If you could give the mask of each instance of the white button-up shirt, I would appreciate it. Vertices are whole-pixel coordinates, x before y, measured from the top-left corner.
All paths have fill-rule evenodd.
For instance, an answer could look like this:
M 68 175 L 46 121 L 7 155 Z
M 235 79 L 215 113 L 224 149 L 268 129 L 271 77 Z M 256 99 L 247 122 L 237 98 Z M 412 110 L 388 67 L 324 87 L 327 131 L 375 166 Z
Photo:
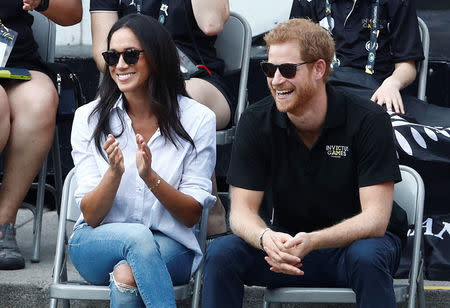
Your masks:
M 178 149 L 161 135 L 159 128 L 148 142 L 152 155 L 152 168 L 163 179 L 173 187 L 197 200 L 203 207 L 212 207 L 216 200 L 211 194 L 212 187 L 211 177 L 216 161 L 216 139 L 215 131 L 216 123 L 214 113 L 206 107 L 189 98 L 179 95 L 178 100 L 180 111 L 180 120 L 184 128 L 194 142 L 195 150 L 189 142 L 176 136 Z M 136 154 L 137 148 L 136 139 L 131 120 L 124 108 L 122 97 L 120 97 L 110 112 L 110 126 L 115 136 L 121 131 L 120 113 L 124 121 L 124 130 L 122 136 L 115 138 L 120 142 L 119 147 L 123 153 L 125 170 L 122 176 L 120 184 L 111 209 L 102 223 L 121 222 L 141 223 L 153 230 L 157 230 L 178 241 L 196 253 L 193 264 L 192 273 L 196 270 L 201 259 L 202 254 L 192 228 L 187 227 L 173 216 L 155 196 L 140 177 L 136 165 Z M 93 117 L 89 117 L 92 111 L 99 102 L 99 99 L 77 109 L 73 123 L 71 139 L 72 147 L 72 155 L 75 166 L 75 173 L 78 185 L 75 195 L 76 202 L 79 207 L 83 197 L 97 187 L 110 165 L 98 151 L 92 138 L 98 118 L 97 112 Z M 82 213 L 75 226 L 85 221 Z

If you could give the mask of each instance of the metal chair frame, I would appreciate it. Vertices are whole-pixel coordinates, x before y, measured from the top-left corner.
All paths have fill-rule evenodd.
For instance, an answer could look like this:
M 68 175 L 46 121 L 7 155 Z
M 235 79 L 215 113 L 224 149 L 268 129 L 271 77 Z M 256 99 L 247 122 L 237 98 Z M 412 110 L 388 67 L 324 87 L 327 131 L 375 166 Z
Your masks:
M 420 62 L 418 73 L 418 88 L 417 97 L 421 100 L 426 101 L 426 90 L 428 70 L 429 51 L 430 41 L 429 31 L 427 26 L 423 20 L 418 16 L 418 21 L 420 34 L 422 43 L 424 56 L 424 60 Z
M 66 230 L 68 221 L 75 222 L 80 215 L 80 211 L 75 202 L 74 195 L 77 184 L 73 168 L 66 177 L 63 188 L 59 222 L 53 274 L 53 282 L 50 286 L 50 308 L 56 308 L 58 299 L 63 300 L 63 307 L 69 307 L 69 299 L 84 300 L 110 300 L 110 290 L 108 286 L 91 285 L 84 281 L 68 280 L 67 273 L 67 260 L 68 256 L 67 249 L 67 239 L 71 233 Z M 183 300 L 191 297 L 193 288 L 193 296 L 199 296 L 201 283 L 201 271 L 197 270 L 191 281 L 187 284 L 174 287 L 175 296 L 176 300 Z M 209 209 L 203 208 L 201 220 L 197 225 L 196 234 L 201 250 L 205 253 L 206 243 L 206 232 Z
M 242 113 L 248 104 L 247 93 L 247 86 L 250 58 L 250 53 L 252 37 L 250 25 L 244 17 L 234 12 L 230 12 L 230 16 L 221 33 L 217 37 L 215 45 L 217 56 L 225 62 L 225 67 L 224 74 L 227 76 L 240 71 L 240 75 L 237 106 L 232 123 L 231 128 L 217 131 L 216 136 L 216 143 L 219 145 L 229 144 L 233 142 L 237 123 Z
M 416 304 L 416 296 L 417 294 L 419 307 L 425 307 L 425 302 L 423 282 L 423 253 L 420 248 L 422 239 L 422 227 L 425 190 L 423 181 L 419 174 L 413 169 L 402 165 L 400 168 L 402 176 L 402 181 L 394 185 L 394 200 L 407 212 L 408 218 L 408 223 L 414 227 L 414 238 L 412 258 L 408 282 L 407 284 L 394 284 L 396 302 L 408 302 L 408 308 L 413 308 Z M 264 307 L 277 307 L 274 303 L 355 303 L 356 299 L 355 294 L 351 288 L 312 288 L 288 287 L 286 288 L 278 288 L 272 289 L 266 288 L 264 292 Z

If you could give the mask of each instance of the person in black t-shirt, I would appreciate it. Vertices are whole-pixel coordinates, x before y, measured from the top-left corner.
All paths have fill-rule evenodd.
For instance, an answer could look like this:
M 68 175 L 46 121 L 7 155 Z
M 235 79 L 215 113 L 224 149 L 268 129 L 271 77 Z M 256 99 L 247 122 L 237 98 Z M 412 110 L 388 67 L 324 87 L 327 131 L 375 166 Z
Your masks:
M 235 101 L 224 80 L 223 76 L 224 62 L 216 56 L 214 44 L 216 39 L 216 35 L 220 33 L 229 16 L 229 7 L 228 0 L 100 0 L 91 0 L 90 5 L 91 19 L 93 56 L 100 71 L 105 71 L 105 64 L 101 55 L 106 49 L 106 42 L 107 34 L 112 25 L 121 17 L 136 12 L 147 15 L 159 20 L 171 34 L 178 48 L 200 66 L 200 72 L 196 77 L 186 80 L 186 88 L 190 97 L 211 109 L 216 114 L 216 129 L 226 128 L 230 122 L 235 108 Z M 225 211 L 220 199 L 217 198 L 217 204 L 211 209 L 208 221 L 208 235 L 220 234 L 226 231 Z M 215 176 L 213 174 L 213 194 L 217 196 L 217 188 Z
M 450 127 L 450 108 L 428 104 L 402 91 L 415 80 L 417 71 L 415 64 L 424 59 L 414 0 L 391 0 L 363 1 L 343 0 L 339 1 L 329 0 L 316 0 L 310 1 L 294 0 L 291 12 L 291 18 L 309 18 L 318 23 L 332 34 L 336 45 L 336 62 L 330 78 L 330 83 L 369 99 L 381 105 L 385 105 L 388 112 L 404 115 L 411 122 L 429 126 Z M 371 32 L 374 28 L 373 18 L 373 11 L 378 1 L 377 17 L 378 37 L 371 41 Z M 370 53 L 373 52 L 374 61 L 371 73 L 367 73 L 366 67 L 369 63 Z M 371 43 L 377 47 L 373 50 L 369 50 Z
M 388 114 L 379 106 L 357 96 L 346 93 L 326 84 L 334 51 L 334 42 L 326 31 L 313 22 L 305 19 L 292 19 L 279 25 L 265 36 L 268 52 L 268 61 L 260 63 L 273 98 L 252 105 L 243 114 L 239 122 L 232 152 L 228 181 L 232 185 L 230 223 L 234 234 L 215 239 L 208 247 L 205 262 L 202 307 L 241 307 L 243 298 L 244 284 L 277 287 L 299 286 L 350 287 L 355 290 L 358 307 L 396 307 L 392 279 L 401 255 L 401 240 L 398 225 L 406 226 L 406 221 L 392 224 L 391 210 L 402 210 L 393 206 L 394 183 L 401 179 L 394 147 L 392 128 Z M 274 207 L 272 225 L 268 226 L 258 214 L 262 199 L 267 190 L 272 191 Z
M 31 74 L 31 81 L 0 80 L 0 151 L 5 153 L 5 165 L 3 171 L 2 185 L 0 189 L 0 270 L 6 269 L 10 270 L 23 268 L 25 263 L 15 240 L 15 221 L 18 210 L 33 180 L 37 174 L 51 146 L 54 134 L 58 96 L 52 81 L 49 77 L 45 66 L 37 51 L 38 47 L 33 37 L 31 26 L 34 18 L 27 11 L 37 10 L 55 22 L 61 25 L 71 25 L 80 21 L 82 16 L 82 9 L 81 0 L 0 0 L 0 19 L 5 26 L 18 32 L 18 37 L 6 64 L 7 67 L 27 68 Z

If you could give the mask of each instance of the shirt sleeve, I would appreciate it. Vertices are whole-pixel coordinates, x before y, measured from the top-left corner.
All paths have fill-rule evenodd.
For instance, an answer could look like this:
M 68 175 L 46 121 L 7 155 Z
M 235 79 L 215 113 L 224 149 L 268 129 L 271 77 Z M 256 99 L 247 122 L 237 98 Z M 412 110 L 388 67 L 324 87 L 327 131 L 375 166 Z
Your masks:
M 101 181 L 102 177 L 101 175 L 95 159 L 94 153 L 92 153 L 91 141 L 92 133 L 88 122 L 90 111 L 89 104 L 77 109 L 74 117 L 71 136 L 72 156 L 75 167 L 75 174 L 78 185 L 74 195 L 76 203 L 80 207 L 82 198 L 89 192 L 95 189 Z
M 417 61 L 424 59 L 422 43 L 421 42 L 419 29 L 414 1 L 410 0 L 404 0 L 397 4 L 397 9 L 388 11 L 390 15 L 389 18 L 390 20 L 389 29 L 391 33 L 391 45 L 392 59 L 395 63 L 412 60 Z
M 96 11 L 118 11 L 119 9 L 119 0 L 90 0 L 90 10 L 91 12 Z
M 369 186 L 389 182 L 397 182 L 401 181 L 401 177 L 398 165 L 394 142 L 393 131 L 389 116 L 386 112 L 379 112 L 377 113 L 371 113 L 364 121 L 357 137 L 357 147 L 356 145 L 358 164 L 357 162 L 359 187 Z
M 242 115 L 239 121 L 234 142 L 233 143 L 231 159 L 227 179 L 228 183 L 234 186 L 251 190 L 264 191 L 267 177 L 268 163 L 265 153 L 271 151 L 270 140 L 265 140 L 257 121 L 252 113 L 247 110 Z
M 211 178 L 216 162 L 216 123 L 214 114 L 212 112 L 208 112 L 197 130 L 195 136 L 191 136 L 196 147 L 185 157 L 183 172 L 179 188 L 179 191 L 183 193 L 191 196 L 199 202 L 203 206 L 209 208 L 213 206 L 216 200 L 215 196 L 211 195 L 212 189 Z

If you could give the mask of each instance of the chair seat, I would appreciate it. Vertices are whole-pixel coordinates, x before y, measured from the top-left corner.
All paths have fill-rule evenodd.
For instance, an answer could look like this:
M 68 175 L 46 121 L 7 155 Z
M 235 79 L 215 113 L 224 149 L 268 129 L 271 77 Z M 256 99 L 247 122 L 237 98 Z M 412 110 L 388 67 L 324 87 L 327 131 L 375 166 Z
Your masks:
M 267 302 L 299 303 L 355 303 L 356 299 L 355 294 L 352 289 L 348 288 L 305 288 L 291 287 L 293 288 L 288 288 L 266 289 L 264 297 Z M 396 302 L 403 302 L 407 300 L 408 294 L 408 285 L 402 285 L 394 285 L 394 287 Z
M 83 281 L 73 281 L 69 282 L 54 283 L 50 285 L 50 297 L 53 298 L 65 299 L 88 300 L 110 300 L 110 291 L 109 286 L 105 286 L 93 285 L 87 283 Z M 183 300 L 191 297 L 192 289 L 190 283 L 185 285 L 175 286 L 174 287 L 175 296 L 176 300 Z

